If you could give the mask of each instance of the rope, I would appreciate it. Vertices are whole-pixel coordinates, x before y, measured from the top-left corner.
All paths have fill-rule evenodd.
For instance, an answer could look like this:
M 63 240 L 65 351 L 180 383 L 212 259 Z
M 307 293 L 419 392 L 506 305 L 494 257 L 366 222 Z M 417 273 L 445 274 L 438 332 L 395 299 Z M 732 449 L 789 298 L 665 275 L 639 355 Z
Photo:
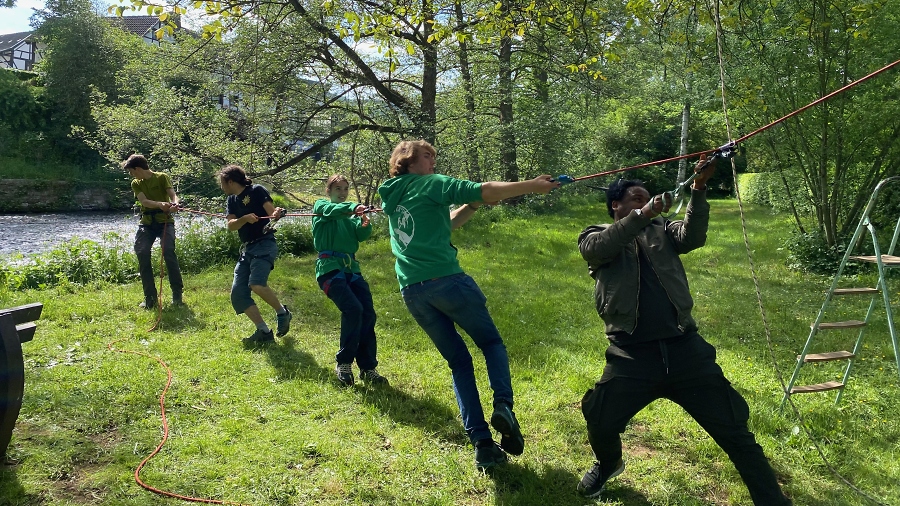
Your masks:
M 761 293 L 760 285 L 749 240 L 744 209 L 737 181 L 736 163 L 732 157 L 731 165 L 735 191 L 739 207 L 742 230 L 742 234 L 758 305 L 764 328 L 769 356 L 772 362 L 783 393 L 787 387 L 777 361 L 772 342 L 771 333 Z M 828 469 L 849 488 L 870 501 L 881 506 L 888 506 L 874 497 L 860 489 L 839 473 L 829 461 L 819 443 L 813 436 L 803 416 L 789 395 L 788 401 L 806 436 L 812 443 L 821 459 Z M 725 90 L 725 80 L 724 61 L 722 45 L 722 30 L 720 22 L 719 2 L 715 1 L 715 17 L 717 52 L 720 74 L 720 85 L 722 96 L 722 100 L 728 138 L 731 139 L 731 127 L 728 117 Z M 761 132 L 853 86 L 899 63 L 898 61 L 871 74 L 820 99 L 734 141 L 735 144 Z
M 792 112 L 729 143 L 732 147 L 787 120 L 796 115 L 876 76 L 900 64 L 900 59 L 832 92 Z M 608 175 L 667 163 L 716 153 L 719 149 L 712 149 L 679 156 L 626 167 L 573 178 L 566 176 L 569 180 L 563 182 L 568 183 L 590 179 Z M 722 92 L 723 108 L 725 112 L 726 125 L 729 123 L 727 112 L 724 82 L 724 70 L 721 66 L 720 58 L 720 76 Z M 729 125 L 729 139 L 731 139 Z M 718 13 L 718 3 L 716 9 Z
M 287 212 L 283 214 L 258 217 L 258 219 L 272 219 L 284 217 L 323 217 L 324 215 L 320 213 L 309 213 L 297 212 L 295 213 Z M 219 213 L 211 213 L 198 210 L 179 207 L 177 211 L 182 211 L 190 213 L 210 216 L 220 218 L 225 218 L 226 215 Z M 383 212 L 383 209 L 370 206 L 359 212 L 354 211 L 348 214 L 359 216 L 371 213 L 379 213 Z
M 116 349 L 114 345 L 128 338 L 124 338 L 106 344 L 109 351 L 137 355 L 155 360 L 166 371 L 167 377 L 167 381 L 159 398 L 159 402 L 161 413 L 163 432 L 163 436 L 161 440 L 154 450 L 146 457 L 142 460 L 135 470 L 134 475 L 135 481 L 143 488 L 159 495 L 180 499 L 186 501 L 213 504 L 245 506 L 241 503 L 229 501 L 192 497 L 162 490 L 147 484 L 140 478 L 140 473 L 145 464 L 159 452 L 167 441 L 169 435 L 169 431 L 165 406 L 165 397 L 170 387 L 173 376 L 171 369 L 163 360 L 158 357 L 139 351 Z

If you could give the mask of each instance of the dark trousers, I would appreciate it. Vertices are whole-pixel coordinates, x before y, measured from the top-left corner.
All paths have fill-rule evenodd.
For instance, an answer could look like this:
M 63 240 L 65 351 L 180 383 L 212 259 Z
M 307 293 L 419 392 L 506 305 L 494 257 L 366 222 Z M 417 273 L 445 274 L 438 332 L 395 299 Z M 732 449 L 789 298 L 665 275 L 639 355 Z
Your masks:
M 369 285 L 361 275 L 332 271 L 317 278 L 320 287 L 341 312 L 340 348 L 336 356 L 337 364 L 343 364 L 356 362 L 361 370 L 369 370 L 377 368 L 377 346 L 375 330 L 376 317 Z
M 152 247 L 156 239 L 160 238 L 165 264 L 170 286 L 174 296 L 180 296 L 183 291 L 183 282 L 175 248 L 175 223 L 162 224 L 158 222 L 150 225 L 140 225 L 135 236 L 134 250 L 137 257 L 145 300 L 156 300 L 158 295 L 153 270 L 153 262 L 151 256 Z
M 582 411 L 586 421 L 590 443 L 597 460 L 605 470 L 612 468 L 622 455 L 621 435 L 630 419 L 655 399 L 666 398 L 683 407 L 728 455 L 748 488 L 755 505 L 777 506 L 791 504 L 781 491 L 769 462 L 748 427 L 749 408 L 745 400 L 731 385 L 715 362 L 715 348 L 695 332 L 677 338 L 625 346 L 610 345 L 606 353 L 607 363 L 601 378 L 582 400 Z

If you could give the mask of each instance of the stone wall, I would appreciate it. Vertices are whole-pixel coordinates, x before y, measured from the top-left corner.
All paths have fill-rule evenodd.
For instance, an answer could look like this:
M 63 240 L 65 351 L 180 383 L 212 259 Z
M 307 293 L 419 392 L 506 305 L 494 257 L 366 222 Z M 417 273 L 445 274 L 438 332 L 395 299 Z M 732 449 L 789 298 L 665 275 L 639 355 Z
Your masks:
M 39 212 L 103 210 L 130 209 L 135 201 L 132 191 L 127 184 L 56 181 L 47 180 L 0 179 L 0 213 L 16 213 Z

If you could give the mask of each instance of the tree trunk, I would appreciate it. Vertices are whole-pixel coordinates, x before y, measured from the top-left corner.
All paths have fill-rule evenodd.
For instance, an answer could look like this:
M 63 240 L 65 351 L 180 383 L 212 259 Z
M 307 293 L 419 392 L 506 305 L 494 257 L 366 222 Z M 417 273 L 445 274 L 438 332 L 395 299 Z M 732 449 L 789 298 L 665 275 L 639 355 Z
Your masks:
M 464 39 L 459 42 L 459 51 L 458 51 L 465 106 L 465 124 L 464 128 L 467 175 L 468 179 L 474 181 L 484 181 L 480 170 L 478 158 L 477 129 L 475 103 L 467 43 Z M 455 2 L 455 9 L 459 24 L 463 26 L 464 18 L 461 2 Z
M 513 120 L 512 75 L 511 61 L 512 49 L 512 39 L 508 35 L 501 38 L 499 52 L 499 106 L 501 154 L 501 170 L 505 181 L 515 182 L 519 180 L 516 152 L 516 141 Z M 504 1 L 504 11 L 508 10 L 509 4 Z

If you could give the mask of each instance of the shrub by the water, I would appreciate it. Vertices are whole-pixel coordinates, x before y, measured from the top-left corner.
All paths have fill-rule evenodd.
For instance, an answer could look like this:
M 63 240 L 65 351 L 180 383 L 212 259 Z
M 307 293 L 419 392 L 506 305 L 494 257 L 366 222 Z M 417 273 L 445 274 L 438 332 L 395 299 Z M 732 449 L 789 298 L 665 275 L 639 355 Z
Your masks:
M 131 243 L 119 234 L 111 233 L 104 237 L 106 245 L 88 240 L 74 239 L 59 245 L 47 252 L 30 256 L 14 255 L 0 261 L 0 287 L 15 290 L 33 288 L 43 289 L 70 283 L 85 285 L 93 282 L 124 283 L 132 281 L 139 277 L 137 262 Z M 179 234 L 176 240 L 176 248 L 182 273 L 194 274 L 210 267 L 235 263 L 240 253 L 241 244 L 237 232 L 229 231 L 218 222 L 196 221 L 189 224 Z M 276 231 L 280 255 L 304 256 L 314 252 L 311 229 L 309 224 L 287 220 L 279 225 Z M 159 241 L 156 241 L 152 254 L 154 270 L 159 268 Z

